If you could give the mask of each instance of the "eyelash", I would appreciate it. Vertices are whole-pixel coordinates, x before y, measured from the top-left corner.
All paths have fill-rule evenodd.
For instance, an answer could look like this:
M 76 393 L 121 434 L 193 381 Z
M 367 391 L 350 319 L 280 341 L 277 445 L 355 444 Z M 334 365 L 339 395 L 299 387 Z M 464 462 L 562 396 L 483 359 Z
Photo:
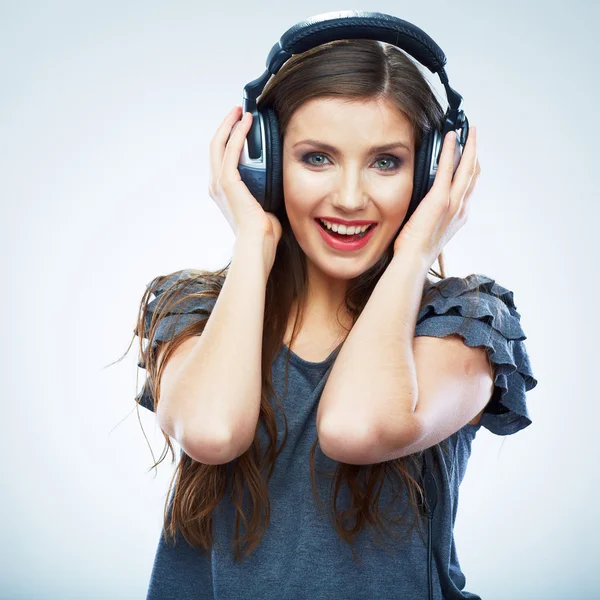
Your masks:
M 380 155 L 375 162 L 377 162 L 383 158 L 390 159 L 396 163 L 396 167 L 390 168 L 378 169 L 385 172 L 394 172 L 398 170 L 402 164 L 402 160 L 394 155 L 388 154 Z M 302 161 L 312 167 L 319 167 L 323 165 L 317 165 L 310 163 L 308 159 L 314 156 L 324 156 L 328 158 L 326 154 L 319 152 L 314 152 L 306 154 L 302 157 Z

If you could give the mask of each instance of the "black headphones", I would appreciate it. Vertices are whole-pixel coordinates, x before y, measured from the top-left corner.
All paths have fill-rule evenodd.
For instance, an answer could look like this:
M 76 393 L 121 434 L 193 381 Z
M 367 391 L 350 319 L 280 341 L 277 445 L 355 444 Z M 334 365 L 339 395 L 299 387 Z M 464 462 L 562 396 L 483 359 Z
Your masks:
M 468 120 L 462 108 L 463 97 L 451 87 L 445 70 L 446 56 L 434 40 L 418 27 L 401 19 L 384 13 L 361 11 L 340 11 L 320 14 L 298 23 L 287 30 L 269 52 L 266 63 L 267 70 L 258 78 L 246 84 L 243 91 L 242 113 L 252 112 L 253 120 L 242 150 L 238 167 L 241 178 L 252 194 L 266 211 L 280 216 L 284 210 L 282 159 L 282 141 L 276 111 L 270 107 L 257 109 L 256 100 L 270 79 L 291 56 L 331 41 L 350 39 L 370 39 L 389 43 L 405 51 L 433 73 L 437 73 L 444 87 L 449 105 L 441 123 L 423 136 L 421 146 L 415 157 L 413 193 L 406 216 L 400 228 L 405 224 L 433 185 L 445 135 L 453 129 L 457 134 L 454 158 L 454 172 L 458 166 L 469 132 Z M 435 479 L 432 449 L 423 451 L 423 467 L 421 475 L 426 498 L 419 511 L 428 518 L 428 560 L 429 600 L 433 598 L 432 579 L 432 522 L 437 501 L 437 487 Z
M 324 13 L 299 22 L 287 30 L 270 50 L 266 63 L 267 70 L 258 78 L 246 84 L 243 91 L 242 114 L 249 111 L 254 116 L 240 156 L 238 168 L 241 177 L 251 193 L 266 211 L 281 216 L 284 210 L 282 157 L 283 147 L 277 115 L 272 107 L 257 109 L 256 100 L 263 90 L 271 76 L 275 74 L 290 57 L 331 41 L 349 39 L 372 39 L 392 44 L 405 51 L 433 73 L 437 73 L 444 86 L 449 105 L 442 122 L 438 127 L 424 134 L 420 148 L 415 156 L 413 192 L 407 213 L 399 230 L 403 227 L 433 185 L 444 138 L 448 131 L 457 131 L 454 160 L 454 172 L 458 166 L 468 135 L 469 127 L 467 117 L 461 108 L 463 99 L 461 95 L 449 86 L 449 81 L 444 68 L 447 59 L 444 53 L 431 37 L 418 27 L 401 19 L 384 13 L 350 10 Z

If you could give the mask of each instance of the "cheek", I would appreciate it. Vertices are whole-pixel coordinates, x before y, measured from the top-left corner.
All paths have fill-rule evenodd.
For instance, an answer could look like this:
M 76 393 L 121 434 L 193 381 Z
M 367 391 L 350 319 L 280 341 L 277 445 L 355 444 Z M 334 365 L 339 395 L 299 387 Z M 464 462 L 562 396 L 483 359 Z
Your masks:
M 306 225 L 302 221 L 312 214 L 316 205 L 323 197 L 323 183 L 309 173 L 302 169 L 292 168 L 284 171 L 283 184 L 283 190 L 286 209 L 290 222 L 294 228 Z
M 413 187 L 412 179 L 383 191 L 377 197 L 377 202 L 380 214 L 383 219 L 393 224 L 396 221 L 400 222 L 404 217 L 408 209 L 412 195 Z
M 305 198 L 308 200 L 318 198 L 324 195 L 324 179 L 322 173 L 320 177 L 316 174 L 306 169 L 291 166 L 284 171 L 283 184 L 284 190 L 284 194 L 294 198 Z

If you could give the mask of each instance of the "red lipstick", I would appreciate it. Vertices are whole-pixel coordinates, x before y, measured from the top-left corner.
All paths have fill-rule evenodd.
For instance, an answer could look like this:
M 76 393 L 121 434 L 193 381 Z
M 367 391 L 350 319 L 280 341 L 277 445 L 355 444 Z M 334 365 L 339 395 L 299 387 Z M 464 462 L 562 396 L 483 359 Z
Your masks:
M 325 242 L 331 247 L 337 250 L 348 251 L 354 251 L 363 248 L 368 242 L 372 236 L 378 224 L 375 224 L 368 229 L 364 235 L 359 234 L 348 236 L 342 234 L 338 234 L 328 229 L 317 219 L 315 219 L 316 224 L 319 231 Z M 364 224 L 368 224 L 370 222 L 364 222 Z
M 345 225 L 346 227 L 353 226 L 358 226 L 369 225 L 377 222 L 376 221 L 362 220 L 353 220 L 349 221 L 339 218 L 334 217 L 318 216 L 317 219 L 323 219 L 332 223 L 341 224 Z

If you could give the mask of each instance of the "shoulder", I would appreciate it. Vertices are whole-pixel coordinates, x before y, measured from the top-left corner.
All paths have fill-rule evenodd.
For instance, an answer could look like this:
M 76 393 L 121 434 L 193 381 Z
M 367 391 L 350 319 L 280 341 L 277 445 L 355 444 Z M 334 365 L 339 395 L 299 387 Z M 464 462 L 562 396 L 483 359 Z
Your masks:
M 514 295 L 512 291 L 498 283 L 496 280 L 484 274 L 478 274 L 474 273 L 463 277 L 451 276 L 435 282 L 431 282 L 425 287 L 424 291 L 425 297 L 428 294 L 436 295 L 444 298 L 458 298 L 462 296 L 471 297 L 485 294 L 501 300 L 504 304 L 512 308 L 516 308 L 514 301 Z
M 154 347 L 158 342 L 168 340 L 191 324 L 203 321 L 212 310 L 223 284 L 224 279 L 213 273 L 189 269 L 185 269 L 166 275 L 161 275 L 154 278 L 146 285 L 146 291 L 141 312 L 143 316 L 143 337 L 151 339 Z M 150 295 L 155 295 L 154 299 L 149 300 Z
M 472 274 L 465 277 L 449 277 L 432 284 L 425 290 L 417 321 L 415 335 L 441 337 L 459 335 L 469 347 L 484 347 L 494 370 L 495 391 L 491 402 L 481 417 L 481 423 L 492 432 L 502 435 L 513 433 L 531 424 L 526 405 L 525 393 L 537 385 L 524 341 L 528 339 L 521 325 L 521 316 L 517 309 L 512 291 L 485 274 Z
M 211 287 L 211 284 L 222 282 L 223 278 L 213 273 L 195 269 L 184 269 L 165 275 L 160 275 L 155 277 L 146 284 L 146 288 L 156 296 L 160 295 L 167 291 L 171 291 L 176 289 L 181 290 L 191 285 L 193 290 L 197 287 Z
M 459 323 L 464 319 L 475 319 L 492 326 L 498 331 L 506 335 L 508 339 L 526 339 L 520 325 L 520 314 L 515 303 L 513 291 L 495 281 L 494 279 L 484 274 L 472 274 L 465 277 L 449 277 L 432 283 L 425 288 L 418 316 L 417 324 L 429 318 L 443 315 L 449 318 L 455 323 Z

